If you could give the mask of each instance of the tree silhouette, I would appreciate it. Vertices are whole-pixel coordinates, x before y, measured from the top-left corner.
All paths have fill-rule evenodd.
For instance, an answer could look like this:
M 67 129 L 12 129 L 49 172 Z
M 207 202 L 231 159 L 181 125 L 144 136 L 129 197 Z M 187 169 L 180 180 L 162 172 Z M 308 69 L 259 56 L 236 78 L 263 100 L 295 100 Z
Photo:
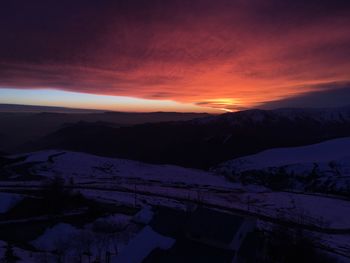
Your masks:
M 13 263 L 17 262 L 20 258 L 14 254 L 13 248 L 11 244 L 10 246 L 9 242 L 6 247 L 6 250 L 3 258 L 1 262 L 6 263 Z

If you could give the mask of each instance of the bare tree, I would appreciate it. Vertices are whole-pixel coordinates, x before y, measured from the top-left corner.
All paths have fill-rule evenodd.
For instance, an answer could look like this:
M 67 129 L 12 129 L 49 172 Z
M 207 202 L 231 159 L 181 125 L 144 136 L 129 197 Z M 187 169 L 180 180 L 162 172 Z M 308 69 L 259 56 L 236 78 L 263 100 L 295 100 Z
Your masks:
M 3 257 L 2 262 L 7 263 L 14 263 L 18 261 L 19 261 L 20 258 L 16 255 L 15 255 L 12 245 L 8 243 L 6 247 L 6 249 Z

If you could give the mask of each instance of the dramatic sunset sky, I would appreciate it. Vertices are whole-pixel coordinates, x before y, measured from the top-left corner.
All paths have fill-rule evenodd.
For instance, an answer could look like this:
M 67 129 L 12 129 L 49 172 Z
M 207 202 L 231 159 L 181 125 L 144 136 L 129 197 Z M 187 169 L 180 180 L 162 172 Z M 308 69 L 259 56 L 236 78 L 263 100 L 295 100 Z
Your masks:
M 280 107 L 324 107 L 350 104 L 350 0 L 117 0 L 11 0 L 0 2 L 0 103 L 64 106 L 129 111 L 198 111 L 219 112 L 257 107 L 267 108 Z

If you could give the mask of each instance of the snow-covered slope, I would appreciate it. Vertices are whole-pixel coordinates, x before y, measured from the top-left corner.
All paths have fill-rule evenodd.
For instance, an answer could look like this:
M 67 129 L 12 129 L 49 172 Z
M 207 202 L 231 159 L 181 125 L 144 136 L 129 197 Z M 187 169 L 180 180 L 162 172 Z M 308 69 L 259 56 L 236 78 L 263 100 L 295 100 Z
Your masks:
M 317 144 L 299 147 L 270 149 L 256 154 L 239 158 L 225 162 L 214 169 L 215 171 L 226 175 L 236 180 L 268 185 L 272 182 L 276 183 L 276 177 L 282 189 L 284 187 L 331 192 L 347 192 L 350 188 L 350 138 L 341 138 L 323 142 Z M 280 176 L 285 176 L 287 181 L 280 180 Z
M 294 121 L 292 122 L 307 120 L 312 121 L 329 123 L 346 122 L 350 122 L 350 106 L 345 107 L 333 108 L 284 108 L 272 110 L 263 110 L 257 109 L 241 111 L 232 113 L 228 113 L 217 116 L 211 116 L 193 120 L 192 122 L 203 124 L 207 124 L 207 123 L 224 121 L 229 123 L 232 125 L 241 125 L 244 123 L 260 123 L 268 121 L 269 122 L 277 122 L 283 120 Z
M 37 239 L 31 242 L 34 246 L 38 249 L 49 251 L 53 251 L 56 249 L 60 249 L 57 247 L 65 245 L 63 244 L 68 242 L 68 240 L 72 239 L 78 235 L 79 231 L 78 229 L 68 224 L 63 223 L 59 223 L 51 228 L 47 229 L 43 235 L 42 235 Z
M 257 154 L 239 158 L 226 162 L 219 167 L 222 168 L 226 167 L 233 172 L 239 172 L 256 169 L 260 169 L 270 167 L 275 167 L 294 164 L 322 162 L 328 162 L 346 158 L 350 159 L 350 138 L 340 138 L 312 145 L 297 147 L 272 149 L 261 152 Z
M 196 184 L 201 185 L 226 186 L 228 182 L 223 177 L 207 172 L 199 170 L 170 165 L 155 165 L 129 160 L 101 157 L 83 153 L 64 151 L 49 150 L 25 154 L 26 159 L 19 163 L 13 164 L 13 166 L 28 166 L 32 174 L 46 177 L 61 176 L 67 179 L 81 180 L 106 179 L 134 179 L 158 181 L 165 183 Z

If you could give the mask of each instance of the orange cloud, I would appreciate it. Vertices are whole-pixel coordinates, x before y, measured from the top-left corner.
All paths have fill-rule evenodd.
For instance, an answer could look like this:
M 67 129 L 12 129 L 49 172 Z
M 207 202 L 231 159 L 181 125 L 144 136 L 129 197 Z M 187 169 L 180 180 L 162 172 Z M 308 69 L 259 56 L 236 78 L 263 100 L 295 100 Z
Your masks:
M 228 110 L 234 110 L 257 106 L 265 102 L 278 100 L 317 90 L 320 84 L 337 82 L 342 83 L 350 80 L 350 5 L 343 0 L 329 1 L 279 1 L 275 0 L 261 1 L 227 1 L 179 1 L 124 1 L 97 4 L 95 1 L 78 1 L 72 7 L 66 0 L 51 6 L 43 2 L 41 8 L 27 7 L 23 0 L 20 6 L 9 6 L 9 10 L 2 9 L 4 22 L 0 25 L 2 34 L 8 36 L 0 45 L 0 87 L 52 88 L 85 93 L 124 96 L 162 100 L 172 100 Z M 11 11 L 17 11 L 18 16 L 11 16 Z M 37 14 L 44 11 L 44 17 Z

